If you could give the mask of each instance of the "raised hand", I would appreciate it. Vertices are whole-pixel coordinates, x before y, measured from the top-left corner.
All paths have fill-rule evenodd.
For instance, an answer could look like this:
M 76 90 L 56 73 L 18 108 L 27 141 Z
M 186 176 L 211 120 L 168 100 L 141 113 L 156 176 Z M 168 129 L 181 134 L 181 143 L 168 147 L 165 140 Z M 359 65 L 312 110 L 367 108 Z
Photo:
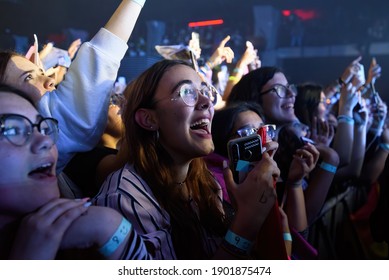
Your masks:
M 211 68 L 221 64 L 224 61 L 228 62 L 226 63 L 231 63 L 234 57 L 234 53 L 232 49 L 229 47 L 225 46 L 230 39 L 230 36 L 226 36 L 221 42 L 218 47 L 212 55 L 208 62 L 210 63 Z
M 319 144 L 322 144 L 326 146 L 330 146 L 334 136 L 334 126 L 329 123 L 328 120 L 320 120 L 316 117 L 313 117 L 313 118 L 310 131 L 310 138 L 315 142 Z
M 347 84 L 349 82 L 350 82 L 354 75 L 355 75 L 358 73 L 359 69 L 361 66 L 361 64 L 359 63 L 362 58 L 360 55 L 359 57 L 352 61 L 346 68 L 340 77 L 343 82 Z
M 308 143 L 301 148 L 296 150 L 290 167 L 287 180 L 294 183 L 300 181 L 310 173 L 314 169 L 319 158 L 320 153 L 314 145 Z
M 373 58 L 370 65 L 368 72 L 368 76 L 366 82 L 366 84 L 375 83 L 376 79 L 380 77 L 381 75 L 381 66 L 378 64 L 377 63 L 375 58 Z

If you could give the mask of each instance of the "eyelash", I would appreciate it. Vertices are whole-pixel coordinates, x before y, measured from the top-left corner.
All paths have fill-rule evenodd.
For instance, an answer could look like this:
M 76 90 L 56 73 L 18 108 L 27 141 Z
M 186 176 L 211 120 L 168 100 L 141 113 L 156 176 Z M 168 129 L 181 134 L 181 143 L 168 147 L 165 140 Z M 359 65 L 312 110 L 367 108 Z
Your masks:
M 32 74 L 28 74 L 25 78 L 25 81 L 29 81 L 29 80 L 33 79 L 33 78 Z

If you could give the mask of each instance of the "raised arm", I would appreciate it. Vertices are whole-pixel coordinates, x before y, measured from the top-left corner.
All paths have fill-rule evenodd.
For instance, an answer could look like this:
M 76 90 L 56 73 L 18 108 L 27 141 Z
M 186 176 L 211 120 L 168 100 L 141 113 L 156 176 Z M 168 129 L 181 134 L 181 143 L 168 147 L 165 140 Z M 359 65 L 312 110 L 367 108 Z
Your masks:
M 146 0 L 123 0 L 109 20 L 104 27 L 111 32 L 126 42 L 128 41 L 133 30 L 142 8 Z

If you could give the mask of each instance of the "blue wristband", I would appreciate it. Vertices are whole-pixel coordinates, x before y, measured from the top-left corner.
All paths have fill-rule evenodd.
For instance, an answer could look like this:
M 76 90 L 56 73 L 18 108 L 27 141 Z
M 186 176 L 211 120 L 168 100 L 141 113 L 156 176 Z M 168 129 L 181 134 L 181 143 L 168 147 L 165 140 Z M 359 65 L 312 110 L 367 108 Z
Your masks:
M 290 233 L 283 233 L 283 237 L 284 241 L 291 241 L 292 243 L 292 237 Z
M 339 115 L 337 118 L 338 123 L 345 123 L 349 124 L 354 125 L 354 119 L 351 117 L 344 115 Z
M 122 220 L 120 224 L 115 232 L 110 238 L 99 250 L 99 251 L 103 256 L 107 257 L 109 256 L 116 251 L 116 250 L 125 239 L 126 237 L 130 232 L 132 227 L 131 223 L 124 218 L 122 218 Z
M 236 234 L 230 230 L 228 230 L 225 237 L 225 240 L 231 245 L 238 248 L 239 249 L 246 252 L 249 252 L 252 246 L 252 242 Z
M 328 163 L 327 163 L 323 161 L 323 162 L 320 163 L 320 168 L 322 168 L 322 169 L 331 173 L 336 173 L 337 169 L 337 167 Z
M 379 146 L 381 149 L 387 152 L 389 152 L 389 144 L 385 143 L 380 143 Z

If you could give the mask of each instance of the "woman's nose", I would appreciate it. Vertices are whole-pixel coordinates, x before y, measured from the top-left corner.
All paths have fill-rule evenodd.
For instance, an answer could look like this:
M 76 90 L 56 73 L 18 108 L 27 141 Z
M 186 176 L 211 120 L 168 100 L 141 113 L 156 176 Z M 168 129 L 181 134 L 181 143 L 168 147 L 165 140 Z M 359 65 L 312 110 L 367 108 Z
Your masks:
M 213 104 L 210 98 L 200 93 L 199 94 L 199 99 L 197 105 L 198 106 L 203 110 L 205 110 L 211 107 L 212 105 L 213 107 Z
M 53 147 L 54 143 L 53 139 L 50 136 L 44 135 L 37 131 L 35 129 L 33 133 L 32 132 L 32 137 L 31 146 L 34 153 L 40 153 L 44 151 L 50 150 Z
M 44 78 L 43 84 L 44 88 L 48 91 L 53 91 L 55 88 L 55 80 L 53 78 L 46 76 Z

